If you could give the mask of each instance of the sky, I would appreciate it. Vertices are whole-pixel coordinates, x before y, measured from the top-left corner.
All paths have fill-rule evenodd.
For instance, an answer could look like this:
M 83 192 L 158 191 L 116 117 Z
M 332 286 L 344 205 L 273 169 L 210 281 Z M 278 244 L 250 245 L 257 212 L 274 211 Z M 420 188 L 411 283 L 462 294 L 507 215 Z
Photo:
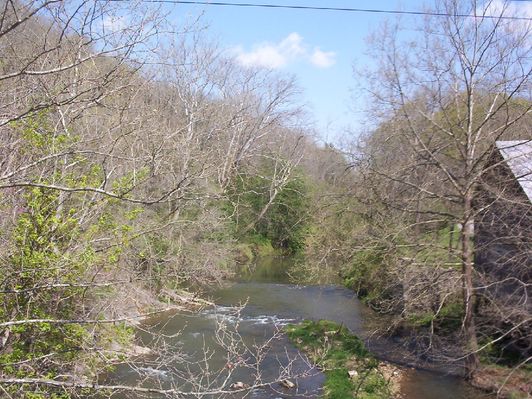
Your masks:
M 310 117 L 323 141 L 333 141 L 348 126 L 355 130 L 362 129 L 360 115 L 356 111 L 361 105 L 359 95 L 352 90 L 356 85 L 352 67 L 363 67 L 371 64 L 373 60 L 366 56 L 366 39 L 371 32 L 377 30 L 384 20 L 396 17 L 389 14 L 256 8 L 181 5 L 172 5 L 172 13 L 176 18 L 203 13 L 202 23 L 208 23 L 210 36 L 215 39 L 244 66 L 263 66 L 294 76 L 303 93 L 303 102 L 308 106 Z M 422 11 L 425 2 L 418 0 L 235 0 L 231 2 L 262 3 L 395 10 Z M 525 16 L 532 16 L 532 0 L 512 3 Z

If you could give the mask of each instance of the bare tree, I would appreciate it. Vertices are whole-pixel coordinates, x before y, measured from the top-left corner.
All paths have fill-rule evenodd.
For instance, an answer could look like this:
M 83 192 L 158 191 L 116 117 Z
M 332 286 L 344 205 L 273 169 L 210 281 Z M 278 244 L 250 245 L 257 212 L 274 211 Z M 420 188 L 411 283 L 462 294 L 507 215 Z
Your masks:
M 401 263 L 414 265 L 422 259 L 424 264 L 434 263 L 435 258 L 441 267 L 449 267 L 459 259 L 462 288 L 463 312 L 462 328 L 464 343 L 463 359 L 467 378 L 472 378 L 479 364 L 479 348 L 475 315 L 478 290 L 475 262 L 474 228 L 478 210 L 475 206 L 481 182 L 490 167 L 486 162 L 496 141 L 510 137 L 526 139 L 530 137 L 530 115 L 532 103 L 530 99 L 530 22 L 515 22 L 502 18 L 510 15 L 508 3 L 497 9 L 498 2 L 456 1 L 450 0 L 438 4 L 437 10 L 446 16 L 427 18 L 413 36 L 405 33 L 398 24 L 385 26 L 371 38 L 371 53 L 375 58 L 377 67 L 366 75 L 373 117 L 377 117 L 379 128 L 366 142 L 362 153 L 357 154 L 359 171 L 367 177 L 365 187 L 373 192 L 373 199 L 382 204 L 381 213 L 389 215 L 392 210 L 400 221 L 387 236 L 394 244 L 392 248 L 399 257 L 406 245 L 411 247 Z M 451 257 L 427 257 L 423 245 L 436 252 L 439 246 L 445 253 L 445 244 L 427 242 L 428 233 L 445 227 L 451 230 L 448 251 Z M 530 314 L 518 323 L 530 323 Z M 443 294 L 435 311 L 447 296 Z M 454 243 L 453 234 L 459 237 L 459 242 Z M 507 331 L 517 327 L 513 323 Z
M 212 237 L 227 230 L 230 216 L 223 211 L 227 185 L 240 169 L 253 164 L 254 159 L 268 156 L 280 161 L 282 153 L 297 153 L 280 134 L 284 118 L 298 114 L 291 106 L 294 84 L 266 71 L 243 69 L 202 38 L 196 21 L 179 29 L 171 26 L 159 8 L 143 2 L 83 1 L 79 3 L 48 1 L 19 2 L 7 0 L 0 3 L 0 161 L 0 244 L 2 248 L 0 284 L 0 387 L 2 393 L 45 392 L 120 391 L 176 396 L 192 390 L 197 397 L 229 394 L 225 370 L 213 381 L 201 380 L 201 365 L 190 366 L 197 373 L 180 382 L 190 387 L 146 388 L 140 385 L 99 385 L 94 382 L 99 372 L 130 354 L 135 338 L 129 326 L 156 310 L 167 308 L 157 297 L 179 302 L 192 300 L 176 291 L 185 280 L 198 284 L 217 282 L 230 272 L 220 266 L 231 261 L 231 238 L 224 241 Z M 158 340 L 158 364 L 181 360 Z M 257 348 L 256 356 L 242 367 L 259 369 L 265 348 Z M 243 395 L 254 387 L 275 383 L 257 377 L 251 386 L 239 388 Z M 125 339 L 125 350 L 112 348 L 117 336 Z M 220 345 L 229 351 L 237 343 Z M 286 177 L 290 169 L 276 176 Z

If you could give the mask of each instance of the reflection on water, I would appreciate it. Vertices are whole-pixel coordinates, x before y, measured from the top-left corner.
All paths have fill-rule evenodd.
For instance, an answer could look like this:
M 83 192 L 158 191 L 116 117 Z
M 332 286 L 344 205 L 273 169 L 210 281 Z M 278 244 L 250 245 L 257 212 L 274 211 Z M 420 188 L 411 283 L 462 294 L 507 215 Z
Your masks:
M 370 336 L 376 324 L 383 321 L 357 299 L 353 292 L 337 285 L 296 286 L 288 283 L 288 271 L 293 263 L 291 259 L 270 257 L 262 260 L 257 264 L 245 267 L 237 282 L 211 293 L 212 298 L 218 306 L 204 310 L 198 314 L 168 313 L 149 320 L 138 333 L 139 338 L 144 346 L 162 348 L 169 360 L 145 357 L 138 364 L 122 365 L 111 378 L 116 382 L 132 384 L 142 381 L 143 386 L 165 389 L 176 387 L 189 391 L 219 391 L 209 397 L 221 398 L 225 397 L 238 398 L 243 394 L 232 394 L 230 386 L 238 382 L 251 385 L 276 381 L 272 384 L 259 387 L 246 396 L 253 398 L 275 398 L 318 397 L 325 377 L 310 365 L 280 332 L 284 325 L 306 319 L 329 319 L 343 324 L 359 336 L 366 337 Z M 434 399 L 485 398 L 483 394 L 468 387 L 459 378 L 428 372 L 411 370 L 406 372 L 403 389 L 403 397 L 413 399 L 430 398 Z M 278 380 L 284 378 L 283 373 L 297 374 L 303 376 L 296 379 L 297 389 L 288 390 L 280 385 Z M 393 347 L 381 340 L 369 346 L 388 359 Z M 393 351 L 397 359 L 400 352 Z

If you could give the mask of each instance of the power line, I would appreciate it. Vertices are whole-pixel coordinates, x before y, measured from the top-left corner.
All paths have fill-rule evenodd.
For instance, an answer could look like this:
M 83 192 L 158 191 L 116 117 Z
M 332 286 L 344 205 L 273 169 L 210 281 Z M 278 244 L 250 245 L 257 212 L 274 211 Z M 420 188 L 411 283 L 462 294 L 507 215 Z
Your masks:
M 373 13 L 386 14 L 405 15 L 426 16 L 449 17 L 472 18 L 477 18 L 513 20 L 532 21 L 532 18 L 526 17 L 515 17 L 505 16 L 485 15 L 457 14 L 452 14 L 440 12 L 408 11 L 397 10 L 375 9 L 354 8 L 334 7 L 309 6 L 297 5 L 287 5 L 260 3 L 239 3 L 212 1 L 178 0 L 141 0 L 142 2 L 151 3 L 163 3 L 193 5 L 218 6 L 234 7 L 257 8 L 284 9 L 323 11 L 350 12 L 363 13 Z M 117 2 L 131 1 L 129 0 L 109 0 Z

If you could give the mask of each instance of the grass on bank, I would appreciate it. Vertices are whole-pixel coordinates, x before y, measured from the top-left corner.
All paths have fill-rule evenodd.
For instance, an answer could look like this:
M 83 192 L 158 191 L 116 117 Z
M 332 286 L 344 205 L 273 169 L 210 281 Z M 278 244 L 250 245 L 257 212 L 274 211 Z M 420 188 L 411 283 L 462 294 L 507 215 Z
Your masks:
M 296 325 L 288 325 L 285 329 L 290 340 L 301 350 L 322 370 L 326 377 L 323 398 L 328 399 L 345 399 L 349 398 L 376 399 L 390 398 L 392 394 L 390 383 L 379 370 L 379 362 L 371 356 L 360 339 L 349 332 L 349 330 L 341 325 L 327 320 L 321 320 L 317 322 L 305 321 Z M 350 378 L 349 371 L 356 371 L 356 375 Z

